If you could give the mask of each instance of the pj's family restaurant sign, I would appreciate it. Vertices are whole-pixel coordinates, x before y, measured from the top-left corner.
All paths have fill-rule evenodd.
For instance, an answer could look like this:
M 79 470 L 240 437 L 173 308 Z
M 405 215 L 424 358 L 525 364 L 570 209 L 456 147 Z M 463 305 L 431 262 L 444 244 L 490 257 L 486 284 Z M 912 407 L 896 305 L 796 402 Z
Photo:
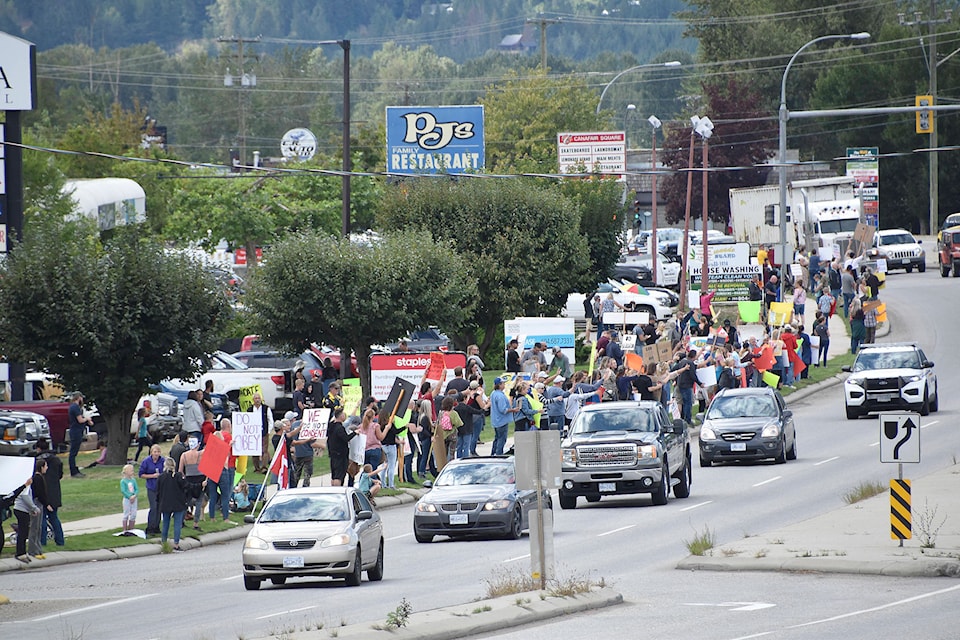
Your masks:
M 482 104 L 462 106 L 408 107 L 386 107 L 387 169 L 389 173 L 406 174 L 459 174 L 473 172 L 483 168 L 485 160 L 484 131 L 484 113 Z

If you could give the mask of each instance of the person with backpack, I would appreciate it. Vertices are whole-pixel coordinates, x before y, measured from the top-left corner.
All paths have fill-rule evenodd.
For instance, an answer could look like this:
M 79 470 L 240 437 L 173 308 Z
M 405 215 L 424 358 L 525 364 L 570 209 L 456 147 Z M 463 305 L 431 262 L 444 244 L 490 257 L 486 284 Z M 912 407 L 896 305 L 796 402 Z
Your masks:
M 2 522 L 14 516 L 12 508 L 22 493 L 32 485 L 33 480 L 31 476 L 25 482 L 12 492 L 4 496 L 0 497 L 0 552 L 1 554 L 6 536 Z M 23 562 L 29 562 L 29 557 L 24 560 L 19 557 L 17 558 Z M 19 540 L 21 536 L 18 535 L 18 549 L 19 547 Z
M 456 401 L 453 396 L 447 395 L 441 399 L 441 409 L 437 419 L 433 437 L 433 452 L 438 472 L 442 471 L 448 460 L 453 459 L 456 453 L 457 431 L 463 424 L 461 417 L 455 410 Z

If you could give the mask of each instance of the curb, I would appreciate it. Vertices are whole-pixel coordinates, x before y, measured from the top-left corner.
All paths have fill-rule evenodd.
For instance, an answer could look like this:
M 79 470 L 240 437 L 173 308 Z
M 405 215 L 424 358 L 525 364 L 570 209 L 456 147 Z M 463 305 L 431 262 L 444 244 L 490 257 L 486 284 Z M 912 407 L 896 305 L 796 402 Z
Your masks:
M 960 561 L 955 560 L 909 559 L 898 559 L 870 561 L 866 560 L 857 560 L 845 561 L 841 559 L 796 558 L 781 560 L 762 558 L 757 559 L 739 558 L 717 558 L 702 556 L 689 556 L 678 563 L 675 568 L 683 570 L 699 570 L 725 572 L 759 571 L 776 572 L 803 572 L 838 573 L 860 575 L 871 575 L 901 577 L 960 577 Z
M 366 622 L 336 627 L 336 637 L 351 640 L 383 638 L 385 630 L 391 639 L 406 640 L 449 640 L 485 634 L 623 603 L 623 595 L 608 588 L 599 588 L 586 593 L 563 597 L 554 597 L 538 591 L 526 592 L 410 614 L 407 625 L 397 628 L 387 628 L 384 623 Z M 332 636 L 329 628 L 291 634 L 291 640 L 326 640 Z
M 0 572 L 20 571 L 78 563 L 137 558 L 163 554 L 158 540 L 154 539 L 151 543 L 121 547 L 80 551 L 51 551 L 45 553 L 47 559 L 39 560 L 34 559 L 28 566 L 13 558 L 0 559 Z M 225 543 L 244 538 L 252 525 L 239 524 L 236 528 L 201 535 L 197 538 L 181 538 L 181 547 L 188 550 Z M 378 510 L 394 507 L 414 502 L 422 495 L 422 490 L 406 489 L 404 494 L 396 496 L 385 496 L 378 499 Z M 2 594 L 0 594 L 0 605 L 4 604 Z

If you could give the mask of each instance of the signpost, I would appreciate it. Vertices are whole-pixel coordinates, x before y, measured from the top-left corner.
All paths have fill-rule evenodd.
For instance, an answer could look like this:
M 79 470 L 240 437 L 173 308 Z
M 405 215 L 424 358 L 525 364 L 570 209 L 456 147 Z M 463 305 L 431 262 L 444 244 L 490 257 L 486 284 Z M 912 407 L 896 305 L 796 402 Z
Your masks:
M 890 484 L 891 518 L 891 538 L 899 540 L 899 546 L 903 547 L 903 540 L 912 538 L 910 480 L 903 478 L 903 463 L 920 463 L 920 414 L 909 412 L 880 413 L 880 454 L 882 463 L 898 463 L 898 478 L 892 479 Z
M 626 135 L 624 131 L 612 132 L 564 132 L 557 135 L 559 173 L 589 173 L 618 174 L 622 177 L 626 170 Z
M 545 490 L 559 488 L 561 483 L 561 475 L 560 432 L 535 430 L 515 434 L 515 461 L 516 485 L 518 490 L 537 490 L 537 519 L 530 519 L 531 567 L 531 577 L 540 582 L 540 589 L 546 589 L 546 581 L 554 577 L 553 563 L 553 526 L 552 509 L 545 509 L 543 495 Z

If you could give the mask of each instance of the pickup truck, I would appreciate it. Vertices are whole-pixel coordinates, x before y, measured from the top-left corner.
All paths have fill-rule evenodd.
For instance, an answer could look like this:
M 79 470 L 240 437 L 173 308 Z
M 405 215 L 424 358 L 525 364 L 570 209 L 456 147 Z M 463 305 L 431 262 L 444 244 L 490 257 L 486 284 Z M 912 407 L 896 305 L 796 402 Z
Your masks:
M 211 358 L 211 368 L 192 380 L 168 379 L 159 384 L 167 392 L 174 393 L 202 389 L 206 380 L 213 380 L 215 393 L 226 395 L 231 402 L 238 403 L 240 390 L 245 387 L 260 385 L 264 404 L 272 408 L 275 416 L 282 416 L 284 412 L 292 409 L 293 373 L 291 369 L 257 368 L 249 367 L 232 356 L 222 351 L 216 351 Z
M 0 455 L 25 456 L 32 456 L 37 454 L 36 445 L 39 437 L 50 438 L 50 433 L 48 422 L 46 418 L 34 412 L 0 409 Z
M 575 509 L 578 497 L 583 496 L 590 502 L 598 502 L 603 496 L 650 493 L 654 505 L 666 505 L 671 487 L 676 498 L 688 498 L 692 481 L 691 448 L 686 425 L 682 420 L 671 420 L 666 410 L 658 401 L 619 401 L 586 405 L 580 410 L 561 443 L 562 461 L 562 483 L 558 493 L 561 509 Z

